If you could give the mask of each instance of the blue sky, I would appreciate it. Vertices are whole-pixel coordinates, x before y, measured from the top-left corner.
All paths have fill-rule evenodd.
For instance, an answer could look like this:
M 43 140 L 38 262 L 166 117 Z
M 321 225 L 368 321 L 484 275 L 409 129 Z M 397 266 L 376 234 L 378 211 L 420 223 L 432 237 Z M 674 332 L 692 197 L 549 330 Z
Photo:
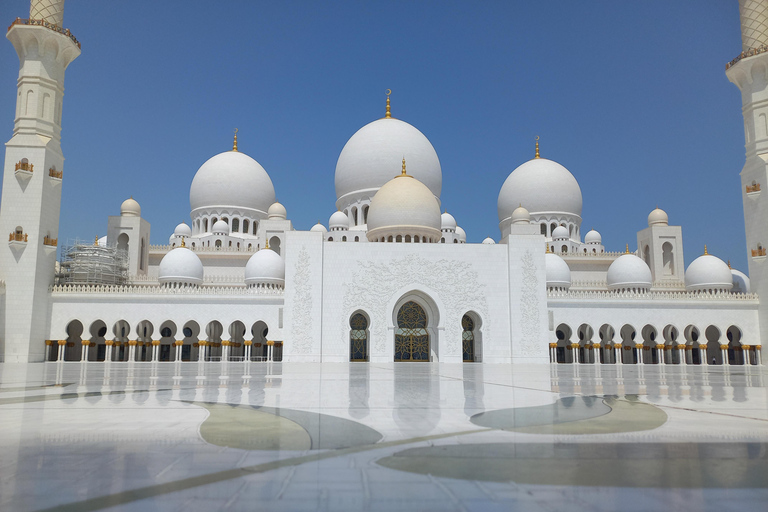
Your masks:
M 430 139 L 440 158 L 443 171 L 442 203 L 467 232 L 469 243 L 491 236 L 498 241 L 497 195 L 508 173 L 533 156 L 535 135 L 541 136 L 541 155 L 564 164 L 579 181 L 584 199 L 582 232 L 596 228 L 608 250 L 636 249 L 636 232 L 647 226 L 646 215 L 657 205 L 666 210 L 672 224 L 683 226 L 686 265 L 703 252 L 703 247 L 746 272 L 746 254 L 739 174 L 745 158 L 740 93 L 725 77 L 724 65 L 741 51 L 737 1 L 713 0 L 620 2 L 614 1 L 392 1 L 388 2 L 124 1 L 67 0 L 64 23 L 82 43 L 82 54 L 67 70 L 62 142 L 66 159 L 59 240 L 105 235 L 108 215 L 118 215 L 120 203 L 131 195 L 141 203 L 143 216 L 152 224 L 152 243 L 165 243 L 178 222 L 189 222 L 189 186 L 198 167 L 210 157 L 231 148 L 233 128 L 239 128 L 239 148 L 265 166 L 296 229 L 307 229 L 335 211 L 334 170 L 341 148 L 358 128 L 384 115 L 385 89 L 392 88 L 392 115 L 415 125 Z M 0 47 L 0 138 L 7 141 L 12 135 L 18 58 L 7 40 Z M 28 15 L 29 0 L 2 0 L 0 14 L 5 23 Z

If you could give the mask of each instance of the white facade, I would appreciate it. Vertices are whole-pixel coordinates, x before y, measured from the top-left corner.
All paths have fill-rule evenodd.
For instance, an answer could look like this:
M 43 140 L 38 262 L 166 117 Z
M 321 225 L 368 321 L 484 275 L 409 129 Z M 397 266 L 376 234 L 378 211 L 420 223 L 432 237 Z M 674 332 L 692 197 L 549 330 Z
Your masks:
M 466 244 L 466 234 L 440 204 L 441 164 L 429 140 L 416 127 L 392 117 L 388 98 L 385 117 L 365 125 L 341 149 L 335 176 L 337 200 L 327 228 L 319 223 L 309 231 L 297 231 L 277 198 L 267 171 L 257 161 L 234 148 L 204 161 L 190 185 L 190 218 L 169 234 L 168 245 L 149 245 L 150 224 L 133 198 L 122 203 L 119 216 L 108 216 L 106 244 L 128 252 L 128 277 L 119 283 L 57 281 L 54 275 L 63 157 L 58 143 L 64 67 L 80 53 L 75 40 L 56 25 L 32 23 L 14 25 L 9 33 L 22 61 L 15 131 L 6 151 L 0 226 L 10 233 L 9 246 L 0 250 L 0 276 L 4 281 L 0 327 L 0 360 L 26 362 L 49 360 L 152 360 L 277 359 L 306 362 L 421 361 L 504 363 L 699 364 L 760 364 L 761 337 L 768 336 L 768 309 L 758 298 L 768 292 L 768 270 L 763 268 L 768 237 L 759 185 L 768 175 L 762 154 L 768 134 L 762 102 L 767 82 L 768 52 L 745 55 L 727 71 L 743 92 L 747 130 L 747 163 L 742 173 L 748 243 L 755 252 L 750 262 L 750 280 L 712 255 L 701 256 L 684 271 L 681 226 L 673 226 L 660 208 L 650 213 L 647 228 L 638 226 L 636 253 L 608 253 L 597 230 L 581 233 L 582 195 L 577 179 L 562 165 L 539 156 L 520 164 L 500 187 L 498 202 L 500 243 Z M 49 77 L 24 50 L 35 37 L 54 41 L 45 47 L 61 54 L 57 75 Z

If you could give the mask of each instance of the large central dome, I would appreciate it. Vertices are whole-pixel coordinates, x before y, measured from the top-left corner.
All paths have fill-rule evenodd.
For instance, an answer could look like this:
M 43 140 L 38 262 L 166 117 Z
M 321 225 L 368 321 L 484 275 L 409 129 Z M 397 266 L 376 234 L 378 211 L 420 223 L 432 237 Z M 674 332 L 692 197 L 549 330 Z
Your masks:
M 404 156 L 413 172 L 413 176 L 429 188 L 433 195 L 439 199 L 442 185 L 442 174 L 439 159 L 429 140 L 417 129 L 408 123 L 392 118 L 383 118 L 365 125 L 352 136 L 344 147 L 338 159 L 335 174 L 335 185 L 337 197 L 336 206 L 341 210 L 364 198 L 372 198 L 378 189 L 398 174 L 400 161 Z

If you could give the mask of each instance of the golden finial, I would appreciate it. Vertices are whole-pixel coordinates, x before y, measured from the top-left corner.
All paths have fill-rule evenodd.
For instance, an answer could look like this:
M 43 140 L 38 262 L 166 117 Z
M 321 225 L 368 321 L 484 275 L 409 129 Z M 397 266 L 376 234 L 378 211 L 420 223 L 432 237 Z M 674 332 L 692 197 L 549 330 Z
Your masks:
M 401 176 L 407 176 L 406 168 L 406 164 L 405 157 L 403 157 L 402 162 L 402 171 Z
M 265 238 L 265 249 L 269 249 L 269 240 Z
M 238 151 L 237 144 L 237 134 L 238 130 L 239 129 L 235 128 L 234 133 L 234 140 L 233 147 L 232 151 L 236 152 Z
M 549 253 L 550 250 L 549 245 L 547 242 L 546 245 L 545 253 Z
M 729 269 L 732 269 L 730 260 L 728 260 L 728 265 Z
M 630 254 L 629 247 L 628 249 L 628 244 L 626 244 L 625 254 Z
M 706 243 L 704 246 L 704 255 L 708 255 Z
M 181 243 L 180 247 L 182 248 L 185 248 L 186 247 L 185 242 L 185 240 L 182 236 Z
M 98 246 L 99 244 L 99 238 L 100 237 L 96 236 L 94 242 L 94 246 Z
M 387 89 L 386 93 L 387 97 L 386 102 L 386 111 L 385 118 L 389 119 L 391 118 L 390 101 L 390 96 L 392 92 L 391 89 Z
M 540 158 L 539 147 L 539 136 L 536 136 L 535 139 L 536 140 L 535 147 L 535 157 L 533 157 L 537 159 Z

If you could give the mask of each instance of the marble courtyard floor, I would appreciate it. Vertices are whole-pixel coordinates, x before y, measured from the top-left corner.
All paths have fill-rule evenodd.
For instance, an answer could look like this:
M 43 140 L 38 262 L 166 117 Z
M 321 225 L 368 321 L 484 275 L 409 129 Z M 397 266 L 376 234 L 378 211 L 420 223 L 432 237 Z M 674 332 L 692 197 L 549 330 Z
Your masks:
M 0 364 L 0 511 L 237 511 L 241 510 L 522 511 L 766 511 L 768 507 L 768 371 L 764 366 L 507 365 L 404 363 L 395 364 L 205 363 L 68 363 Z

